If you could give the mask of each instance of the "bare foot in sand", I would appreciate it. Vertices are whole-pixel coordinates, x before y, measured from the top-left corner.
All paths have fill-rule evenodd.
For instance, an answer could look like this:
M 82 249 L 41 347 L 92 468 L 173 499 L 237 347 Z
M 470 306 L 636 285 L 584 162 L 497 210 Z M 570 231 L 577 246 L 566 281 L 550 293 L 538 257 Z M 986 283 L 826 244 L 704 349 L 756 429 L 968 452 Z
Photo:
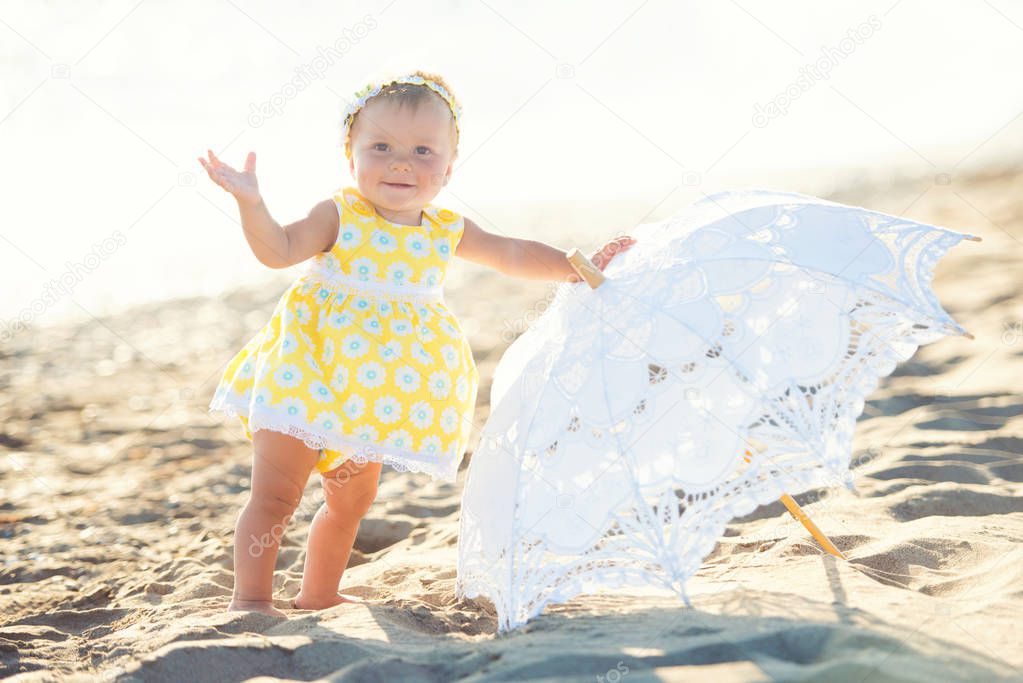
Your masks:
M 311 610 L 320 610 L 329 608 L 346 602 L 353 603 L 363 603 L 364 601 L 355 596 L 340 594 L 313 599 L 307 598 L 300 593 L 292 602 L 292 606 L 296 609 Z
M 226 611 L 236 611 L 259 612 L 272 616 L 281 617 L 287 619 L 287 615 L 283 612 L 277 609 L 272 606 L 272 601 L 248 600 L 232 599 Z

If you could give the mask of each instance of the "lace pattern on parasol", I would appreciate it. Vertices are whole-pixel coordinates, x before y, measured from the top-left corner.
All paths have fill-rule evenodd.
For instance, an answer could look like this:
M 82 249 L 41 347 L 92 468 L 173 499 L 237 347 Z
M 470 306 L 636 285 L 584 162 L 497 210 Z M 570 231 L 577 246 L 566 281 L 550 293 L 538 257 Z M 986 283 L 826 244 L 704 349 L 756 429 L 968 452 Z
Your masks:
M 730 520 L 787 494 L 852 482 L 848 471 L 855 423 L 877 382 L 923 345 L 962 328 L 943 311 L 930 288 L 935 263 L 966 235 L 866 211 L 870 232 L 888 252 L 874 254 L 873 264 L 887 261 L 887 270 L 854 272 L 843 280 L 798 258 L 808 236 L 796 234 L 805 207 L 794 193 L 781 193 L 795 198 L 766 222 L 773 226 L 739 238 L 757 243 L 755 250 L 737 255 L 731 267 L 756 260 L 756 252 L 765 255 L 763 270 L 731 291 L 709 299 L 717 310 L 702 311 L 715 325 L 696 328 L 669 306 L 646 318 L 651 326 L 670 321 L 692 334 L 678 349 L 651 349 L 644 344 L 658 335 L 651 329 L 614 330 L 623 342 L 611 348 L 604 344 L 622 306 L 647 307 L 654 313 L 659 301 L 685 300 L 688 286 L 696 301 L 702 273 L 694 266 L 691 279 L 660 277 L 696 255 L 667 245 L 688 232 L 679 225 L 654 224 L 634 249 L 650 248 L 666 257 L 653 272 L 631 268 L 644 260 L 641 253 L 612 261 L 605 272 L 618 276 L 591 293 L 583 284 L 561 285 L 547 313 L 516 342 L 543 361 L 522 366 L 518 376 L 494 377 L 492 407 L 510 390 L 521 396 L 537 393 L 528 425 L 494 413 L 472 458 L 484 463 L 472 476 L 494 476 L 486 462 L 514 477 L 515 513 L 510 521 L 513 546 L 488 547 L 489 520 L 474 520 L 464 504 L 457 594 L 464 597 L 488 596 L 494 602 L 501 631 L 521 625 L 548 606 L 600 588 L 656 584 L 678 593 L 689 605 L 684 583 L 697 571 Z M 780 290 L 802 294 L 811 306 L 837 306 L 841 326 L 832 331 L 815 364 L 813 349 L 789 349 L 788 370 L 766 375 L 743 358 L 767 334 L 758 305 Z M 693 466 L 714 437 L 734 437 L 735 457 L 723 466 L 690 479 L 682 466 L 658 469 L 633 456 L 650 430 L 674 428 L 672 409 L 685 400 L 698 411 L 709 374 L 724 385 L 713 404 L 722 411 L 722 395 L 739 396 L 729 414 L 738 426 L 732 434 L 716 429 L 712 420 L 692 422 L 676 433 L 682 450 L 662 462 Z M 574 512 L 584 522 L 557 530 L 546 524 L 544 511 L 528 512 L 539 488 L 563 485 L 578 468 L 557 469 L 558 460 L 605 451 L 607 480 L 623 486 L 603 488 L 600 476 L 578 483 L 578 491 L 550 491 L 554 506 Z M 610 386 L 615 367 L 646 358 L 646 382 L 607 399 L 607 415 L 586 415 L 569 408 L 588 387 L 582 383 L 587 371 L 598 367 Z M 589 308 L 589 329 L 572 332 L 603 344 L 558 346 L 569 330 L 559 328 L 579 306 Z M 784 349 L 785 325 L 802 325 L 796 314 L 782 314 L 773 349 Z M 519 429 L 538 436 L 516 455 Z M 688 215 L 693 225 L 706 225 L 706 215 Z M 767 255 L 792 257 L 789 262 L 768 262 Z M 713 212 L 713 194 L 701 210 Z M 838 205 L 819 201 L 818 212 Z M 554 365 L 568 370 L 552 376 Z M 534 353 L 546 343 L 550 353 Z

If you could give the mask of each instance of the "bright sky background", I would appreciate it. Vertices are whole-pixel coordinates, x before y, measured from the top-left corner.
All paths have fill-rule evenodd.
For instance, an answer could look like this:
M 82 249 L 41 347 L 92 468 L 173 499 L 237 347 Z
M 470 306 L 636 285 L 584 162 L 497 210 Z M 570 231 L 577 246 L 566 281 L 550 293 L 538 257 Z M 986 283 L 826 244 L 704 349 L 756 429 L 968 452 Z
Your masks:
M 593 241 L 679 209 L 702 193 L 733 186 L 761 186 L 824 194 L 852 169 L 904 169 L 911 174 L 952 173 L 1023 152 L 1023 91 L 1017 86 L 1023 61 L 1023 5 L 1003 0 L 972 2 L 896 1 L 852 3 L 721 1 L 507 2 L 471 0 L 301 3 L 262 0 L 0 2 L 0 166 L 5 221 L 0 229 L 0 318 L 8 320 L 43 297 L 47 282 L 96 253 L 71 290 L 33 317 L 37 325 L 171 295 L 213 293 L 268 277 L 241 237 L 234 200 L 207 178 L 195 158 L 210 147 L 238 167 L 249 150 L 257 151 L 259 183 L 272 213 L 281 224 L 295 220 L 350 179 L 338 142 L 337 127 L 346 98 L 377 70 L 426 68 L 444 74 L 464 105 L 463 135 L 452 183 L 436 200 L 499 233 L 542 240 L 556 227 L 582 221 Z M 600 202 L 631 201 L 630 226 L 601 218 Z M 299 72 L 319 66 L 324 70 L 299 92 L 285 89 Z M 252 110 L 276 98 L 280 111 L 254 124 Z M 785 112 L 754 119 L 780 98 L 788 99 Z M 323 54 L 344 40 L 343 51 L 318 64 Z

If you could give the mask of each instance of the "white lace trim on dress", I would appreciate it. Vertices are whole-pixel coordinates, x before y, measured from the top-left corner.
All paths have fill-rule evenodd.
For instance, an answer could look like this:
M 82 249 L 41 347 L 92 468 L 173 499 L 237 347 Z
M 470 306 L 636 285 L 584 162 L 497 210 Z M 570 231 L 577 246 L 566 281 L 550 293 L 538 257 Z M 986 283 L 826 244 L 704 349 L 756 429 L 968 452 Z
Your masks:
M 227 394 L 214 396 L 207 412 L 221 412 L 230 417 L 246 416 L 249 432 L 266 429 L 298 438 L 308 447 L 313 449 L 338 451 L 360 465 L 370 462 L 379 462 L 401 472 L 425 473 L 436 479 L 452 482 L 456 480 L 458 467 L 461 458 L 450 459 L 442 452 L 432 460 L 422 454 L 388 444 L 372 443 L 356 437 L 334 434 L 326 435 L 314 429 L 312 425 L 301 426 L 293 424 L 269 414 L 252 413 L 243 401 L 232 400 Z
M 302 278 L 314 280 L 330 288 L 339 288 L 363 296 L 379 298 L 397 299 L 427 303 L 435 302 L 444 303 L 443 285 L 430 286 L 411 284 L 398 284 L 369 280 L 364 280 L 326 269 L 321 264 L 313 263 L 302 273 Z

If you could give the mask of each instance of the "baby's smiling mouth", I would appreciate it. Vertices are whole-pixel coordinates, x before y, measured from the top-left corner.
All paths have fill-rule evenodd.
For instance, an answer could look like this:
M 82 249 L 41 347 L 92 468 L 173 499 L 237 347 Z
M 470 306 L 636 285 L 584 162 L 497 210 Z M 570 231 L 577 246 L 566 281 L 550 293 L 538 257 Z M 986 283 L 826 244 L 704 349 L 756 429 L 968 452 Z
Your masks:
M 399 188 L 411 188 L 415 186 L 410 184 L 404 183 L 395 183 L 384 181 L 384 184 L 392 187 Z

